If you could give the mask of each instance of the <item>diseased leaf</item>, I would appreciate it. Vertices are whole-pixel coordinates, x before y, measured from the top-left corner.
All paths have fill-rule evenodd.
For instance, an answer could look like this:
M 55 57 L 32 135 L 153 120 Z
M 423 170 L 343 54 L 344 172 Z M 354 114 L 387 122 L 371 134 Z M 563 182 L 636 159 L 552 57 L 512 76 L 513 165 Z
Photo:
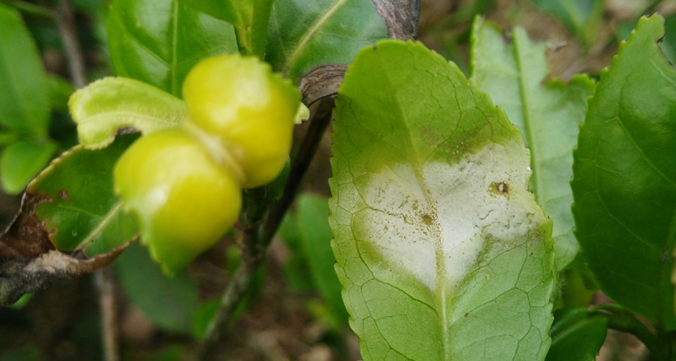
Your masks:
M 205 13 L 218 19 L 224 20 L 235 26 L 240 50 L 246 55 L 256 55 L 264 59 L 266 44 L 266 38 L 272 5 L 275 0 L 180 0 L 181 2 L 194 7 Z
M 56 144 L 50 141 L 34 141 L 18 141 L 8 146 L 3 150 L 0 159 L 0 182 L 4 191 L 10 194 L 18 194 L 24 191 L 27 185 L 45 166 L 49 161 L 57 148 Z
M 621 45 L 610 69 L 603 71 L 595 94 L 590 103 L 585 122 L 581 125 L 577 149 L 574 154 L 572 190 L 574 197 L 573 213 L 576 226 L 576 234 L 585 257 L 603 292 L 616 302 L 641 315 L 659 328 L 666 330 L 676 329 L 670 273 L 674 262 L 670 254 L 674 244 L 674 216 L 676 204 L 676 119 L 673 115 L 676 110 L 676 71 L 661 54 L 657 42 L 663 35 L 663 19 L 658 15 L 640 19 L 637 29 L 626 42 Z
M 128 244 L 124 244 L 108 253 L 98 255 L 93 258 L 87 258 L 82 252 L 66 253 L 55 250 L 42 221 L 36 214 L 36 208 L 53 200 L 49 196 L 33 194 L 27 191 L 23 197 L 20 211 L 7 230 L 0 237 L 0 307 L 9 306 L 26 293 L 35 292 L 58 280 L 92 272 L 111 263 Z
M 345 322 L 348 317 L 341 295 L 341 285 L 338 280 L 334 269 L 335 259 L 330 246 L 332 238 L 331 228 L 328 223 L 329 211 L 328 203 L 326 198 L 306 194 L 301 196 L 297 202 L 297 219 L 302 248 L 308 263 L 315 284 L 325 299 L 335 317 L 339 320 Z
M 119 138 L 107 148 L 94 151 L 78 146 L 60 156 L 30 184 L 27 192 L 32 195 L 45 196 L 50 200 L 37 206 L 36 216 L 42 221 L 51 241 L 58 250 L 70 252 L 81 249 L 87 257 L 108 253 L 135 238 L 138 230 L 135 219 L 129 214 L 123 212 L 121 198 L 113 193 L 113 181 L 112 172 L 115 163 L 124 150 L 136 139 L 138 135 L 126 135 Z
M 110 53 L 116 75 L 133 78 L 161 88 L 175 96 L 180 97 L 183 80 L 191 68 L 202 59 L 216 54 L 238 52 L 234 28 L 229 23 L 214 18 L 176 0 L 167 1 L 145 0 L 115 0 L 111 8 L 107 25 Z
M 161 267 L 152 260 L 146 248 L 135 242 L 116 260 L 115 265 L 117 273 L 128 297 L 143 310 L 150 319 L 158 326 L 165 330 L 178 333 L 189 334 L 192 330 L 192 316 L 198 305 L 198 291 L 195 282 L 184 272 L 170 278 L 163 274 Z
M 78 131 L 80 142 L 87 149 L 98 149 L 108 146 L 114 139 L 119 130 L 127 127 L 131 127 L 145 134 L 159 130 L 178 127 L 187 115 L 185 104 L 179 99 L 151 85 L 133 79 L 116 77 L 118 78 L 107 78 L 97 81 L 78 91 L 71 97 L 69 103 L 70 111 L 74 121 L 78 124 Z
M 493 106 L 489 98 L 467 79 L 457 67 L 418 43 L 384 41 L 359 52 L 340 89 L 335 112 L 330 209 L 338 276 L 343 286 L 343 298 L 351 316 L 350 325 L 360 337 L 361 353 L 365 360 L 543 360 L 550 343 L 548 332 L 552 319 L 551 313 L 557 292 L 551 225 L 528 190 L 529 156 L 517 128 L 511 125 L 502 110 Z
M 588 309 L 584 307 L 571 307 L 557 310 L 554 314 L 554 322 L 551 328 L 550 333 L 552 337 L 552 345 L 550 350 L 546 357 L 546 361 L 595 361 L 599 351 L 605 340 L 607 331 L 607 319 L 601 315 L 596 314 L 592 315 L 588 314 Z
M 510 43 L 503 41 L 502 29 L 477 17 L 473 27 L 471 75 L 481 90 L 490 95 L 494 103 L 504 109 L 510 121 L 519 128 L 530 151 L 532 172 L 530 187 L 537 201 L 554 224 L 553 234 L 558 269 L 563 270 L 576 256 L 579 246 L 573 234 L 574 223 L 570 209 L 573 200 L 569 182 L 572 176 L 573 150 L 577 142 L 578 126 L 584 119 L 588 96 L 593 94 L 595 84 L 586 76 L 574 76 L 568 85 L 559 80 L 544 81 L 549 72 L 545 55 L 546 43 L 531 43 L 523 28 L 518 27 L 509 35 Z
M 42 137 L 46 137 L 49 119 L 49 103 L 46 86 L 44 70 L 35 44 L 30 34 L 24 25 L 17 11 L 0 3 L 0 124 L 13 130 Z

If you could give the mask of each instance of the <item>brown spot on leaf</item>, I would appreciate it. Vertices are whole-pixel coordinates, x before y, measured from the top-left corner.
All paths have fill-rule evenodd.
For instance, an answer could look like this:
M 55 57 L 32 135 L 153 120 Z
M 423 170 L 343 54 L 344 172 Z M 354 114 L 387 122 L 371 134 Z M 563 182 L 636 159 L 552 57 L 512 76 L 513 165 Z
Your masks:
M 433 218 L 428 214 L 423 214 L 421 217 L 422 222 L 427 225 L 429 226 L 432 225 L 433 221 Z
M 60 190 L 58 193 L 58 197 L 62 199 L 63 200 L 68 200 L 70 197 L 69 193 L 65 190 Z
M 500 195 L 508 195 L 509 193 L 509 185 L 505 182 L 492 182 L 490 186 L 489 190 L 494 193 Z

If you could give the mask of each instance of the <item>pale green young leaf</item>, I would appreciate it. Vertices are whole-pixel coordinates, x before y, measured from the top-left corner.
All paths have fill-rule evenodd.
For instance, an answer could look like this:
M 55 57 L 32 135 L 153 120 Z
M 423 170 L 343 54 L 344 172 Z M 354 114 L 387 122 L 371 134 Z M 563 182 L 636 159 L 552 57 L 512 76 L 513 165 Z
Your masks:
M 335 113 L 330 209 L 338 276 L 343 286 L 343 298 L 351 316 L 350 325 L 359 336 L 362 356 L 368 360 L 543 360 L 550 343 L 548 332 L 557 291 L 551 224 L 528 191 L 529 155 L 517 128 L 511 125 L 502 110 L 498 108 L 456 67 L 418 43 L 383 41 L 358 53 L 339 91 Z
M 110 77 L 95 82 L 73 94 L 68 103 L 73 120 L 77 123 L 80 143 L 89 149 L 98 149 L 108 146 L 114 139 L 119 130 L 128 127 L 134 128 L 145 134 L 159 130 L 178 127 L 187 115 L 187 111 L 183 101 L 160 89 L 153 86 L 134 79 L 117 77 Z
M 35 44 L 30 34 L 23 23 L 18 12 L 0 3 L 0 124 L 6 127 L 19 132 L 33 134 L 39 137 L 46 137 L 49 119 L 49 103 L 46 86 L 44 70 Z
M 504 42 L 502 29 L 477 17 L 473 27 L 471 59 L 471 75 L 481 90 L 489 94 L 494 103 L 505 111 L 510 121 L 519 128 L 530 151 L 533 174 L 529 183 L 537 201 L 554 224 L 553 232 L 558 270 L 564 269 L 576 256 L 579 246 L 573 234 L 574 224 L 570 208 L 573 202 L 572 193 L 569 183 L 572 177 L 573 149 L 577 142 L 578 126 L 584 119 L 588 97 L 593 94 L 595 83 L 586 76 L 577 75 L 567 84 L 559 80 L 545 80 L 549 72 L 545 55 L 547 44 L 530 42 L 523 28 L 517 27 L 509 36 L 509 42 Z
M 24 191 L 27 185 L 47 164 L 56 150 L 57 146 L 53 141 L 29 140 L 27 141 L 18 141 L 8 146 L 3 150 L 0 159 L 0 182 L 4 191 L 10 194 L 18 194 Z

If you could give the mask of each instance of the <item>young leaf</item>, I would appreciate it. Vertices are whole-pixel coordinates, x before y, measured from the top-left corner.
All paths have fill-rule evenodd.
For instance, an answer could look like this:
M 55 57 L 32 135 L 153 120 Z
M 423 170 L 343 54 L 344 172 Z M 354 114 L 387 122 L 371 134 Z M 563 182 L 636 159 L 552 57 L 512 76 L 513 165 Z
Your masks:
M 27 185 L 45 166 L 49 161 L 57 148 L 56 144 L 50 141 L 34 141 L 20 141 L 13 143 L 5 148 L 0 159 L 0 182 L 4 191 L 10 194 L 18 194 L 24 191 Z
M 111 8 L 107 25 L 110 53 L 116 75 L 133 78 L 156 86 L 180 98 L 183 80 L 191 68 L 201 59 L 222 53 L 232 53 L 237 51 L 237 44 L 234 29 L 229 23 L 214 18 L 176 0 L 166 1 L 146 0 L 115 0 Z
M 49 119 L 49 102 L 46 87 L 44 70 L 34 42 L 30 34 L 22 22 L 18 12 L 0 3 L 0 124 L 13 130 L 35 135 L 39 137 L 46 137 Z
M 298 206 L 297 215 L 302 247 L 309 265 L 314 282 L 334 314 L 336 318 L 345 322 L 348 317 L 341 295 L 341 286 L 334 271 L 335 259 L 330 247 L 332 236 L 331 230 L 328 223 L 329 211 L 328 203 L 326 198 L 309 195 L 303 195 L 298 200 Z
M 595 84 L 586 76 L 575 76 L 568 85 L 559 80 L 544 81 L 549 72 L 545 55 L 546 43 L 531 43 L 523 28 L 516 27 L 508 38 L 512 41 L 507 43 L 503 40 L 502 29 L 477 17 L 473 27 L 471 74 L 481 90 L 489 94 L 494 103 L 504 109 L 510 121 L 519 128 L 531 153 L 531 166 L 533 170 L 530 185 L 537 201 L 554 224 L 553 237 L 555 244 L 557 269 L 562 270 L 573 260 L 578 250 L 578 244 L 573 234 L 574 223 L 570 209 L 573 200 L 569 182 L 572 176 L 573 150 L 577 142 L 578 124 L 584 120 L 588 96 L 594 93 Z
M 676 204 L 676 121 L 673 116 L 676 105 L 676 71 L 662 55 L 657 43 L 663 35 L 663 19 L 658 15 L 640 19 L 637 29 L 626 43 L 622 44 L 609 70 L 603 70 L 595 95 L 590 102 L 586 120 L 581 126 L 574 158 L 572 187 L 574 198 L 573 213 L 576 226 L 576 234 L 584 255 L 602 290 L 614 301 L 639 314 L 662 329 L 671 330 L 676 328 L 673 305 L 673 290 L 670 284 L 670 273 L 673 262 L 670 252 L 674 244 L 674 211 Z
M 150 319 L 163 329 L 178 333 L 189 334 L 192 329 L 192 317 L 198 306 L 198 291 L 195 283 L 186 273 L 180 273 L 171 279 L 163 274 L 160 266 L 152 261 L 146 248 L 135 242 L 129 246 L 127 250 L 120 255 L 114 264 L 118 275 L 128 297 L 143 310 Z
M 363 360 L 407 359 L 424 360 L 543 360 L 549 345 L 548 328 L 552 321 L 551 311 L 558 291 L 550 223 L 528 190 L 529 156 L 519 132 L 477 87 L 466 79 L 460 70 L 420 44 L 383 41 L 358 53 L 340 89 L 335 114 L 330 209 L 338 276 L 343 286 L 343 298 L 351 316 L 350 325 L 359 336 Z
M 48 197 L 50 201 L 42 203 L 37 207 L 36 215 L 42 221 L 51 241 L 58 250 L 70 252 L 76 250 L 82 250 L 85 256 L 90 257 L 110 252 L 136 237 L 138 230 L 135 220 L 132 216 L 123 212 L 121 199 L 113 193 L 113 182 L 112 173 L 114 164 L 122 153 L 138 136 L 126 135 L 120 137 L 107 148 L 95 151 L 87 150 L 80 146 L 75 147 L 55 160 L 29 186 L 27 194 Z
M 265 55 L 266 42 L 266 38 L 272 5 L 275 0 L 179 0 L 183 3 L 190 5 L 211 16 L 228 22 L 234 26 L 236 31 L 240 50 L 244 55 L 255 55 L 263 59 Z
M 147 135 L 158 130 L 179 127 L 188 112 L 183 101 L 153 86 L 134 79 L 116 77 L 99 80 L 78 91 L 72 95 L 68 104 L 74 121 L 78 124 L 78 131 L 80 142 L 87 149 L 100 149 L 112 143 L 119 129 L 127 127 L 132 127 Z
M 554 314 L 554 321 L 550 331 L 552 338 L 552 343 L 551 348 L 546 358 L 546 361 L 595 361 L 599 351 L 605 340 L 607 331 L 607 319 L 600 315 L 589 315 L 586 307 L 571 307 L 557 310 Z

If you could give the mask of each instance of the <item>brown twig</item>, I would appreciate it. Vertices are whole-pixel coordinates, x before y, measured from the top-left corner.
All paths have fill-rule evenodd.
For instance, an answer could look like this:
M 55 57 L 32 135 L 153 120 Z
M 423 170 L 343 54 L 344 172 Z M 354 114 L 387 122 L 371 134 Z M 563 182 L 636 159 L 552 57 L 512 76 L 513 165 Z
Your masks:
M 69 0 L 60 0 L 58 8 L 57 26 L 63 42 L 64 48 L 68 63 L 71 78 L 76 88 L 83 88 L 87 83 L 85 71 L 84 60 L 79 42 L 77 36 L 75 26 L 75 15 L 71 4 Z
M 99 292 L 99 297 L 101 316 L 101 326 L 105 361 L 119 361 L 118 344 L 117 309 L 115 299 L 115 288 L 114 275 L 112 269 L 108 267 L 96 272 L 94 276 L 95 284 Z M 86 71 L 83 55 L 77 35 L 75 25 L 75 14 L 70 0 L 61 0 L 58 5 L 58 15 L 56 19 L 58 29 L 64 45 L 64 50 L 68 61 L 69 71 L 73 82 L 76 88 L 83 88 L 87 83 Z
M 101 316 L 101 327 L 103 340 L 104 356 L 104 361 L 119 361 L 118 347 L 117 317 L 115 297 L 115 292 L 114 273 L 112 267 L 106 267 L 94 273 L 95 283 L 99 292 L 99 297 Z
M 250 222 L 244 231 L 244 237 L 242 245 L 242 256 L 241 261 L 222 297 L 220 306 L 210 324 L 205 335 L 191 359 L 202 361 L 206 360 L 216 347 L 230 323 L 233 312 L 244 296 L 258 270 L 265 260 L 268 246 L 269 246 L 283 219 L 286 212 L 292 203 L 300 187 L 303 177 L 308 169 L 331 119 L 334 102 L 332 98 L 323 99 L 310 124 L 310 126 L 296 157 L 292 163 L 291 170 L 286 182 L 282 198 L 272 206 L 264 222 Z

